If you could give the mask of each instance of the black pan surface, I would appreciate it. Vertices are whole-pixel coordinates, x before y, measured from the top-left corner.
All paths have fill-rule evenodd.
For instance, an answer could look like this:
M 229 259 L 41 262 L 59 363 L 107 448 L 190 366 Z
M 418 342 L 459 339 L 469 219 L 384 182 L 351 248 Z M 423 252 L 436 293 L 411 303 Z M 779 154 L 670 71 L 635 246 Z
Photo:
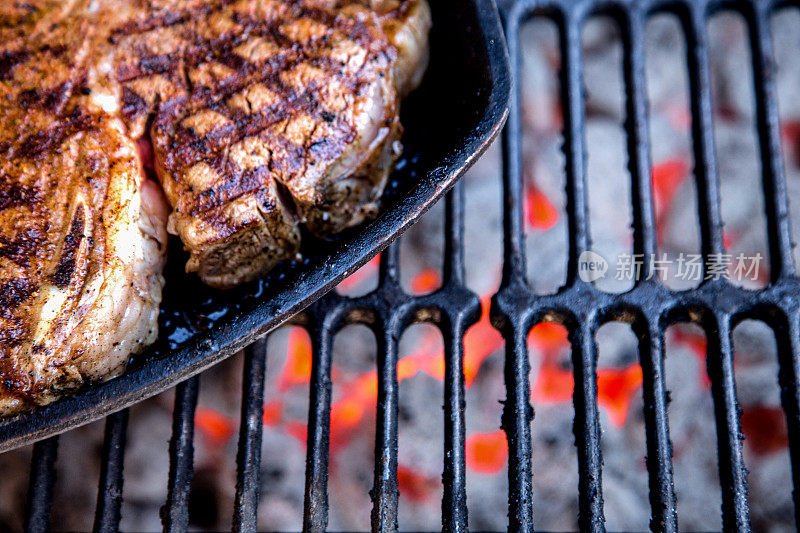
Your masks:
M 430 0 L 434 23 L 431 46 L 431 63 L 422 86 L 403 103 L 404 152 L 385 195 L 383 208 L 377 219 L 326 242 L 305 236 L 302 261 L 280 265 L 264 279 L 230 291 L 216 291 L 183 271 L 186 258 L 179 241 L 172 241 L 160 321 L 160 336 L 154 347 L 134 358 L 124 376 L 99 384 L 92 384 L 61 401 L 0 421 L 0 452 L 50 436 L 97 419 L 163 391 L 235 353 L 297 314 L 382 250 L 426 212 L 482 154 L 501 129 L 508 112 L 510 81 L 504 38 L 494 0 Z

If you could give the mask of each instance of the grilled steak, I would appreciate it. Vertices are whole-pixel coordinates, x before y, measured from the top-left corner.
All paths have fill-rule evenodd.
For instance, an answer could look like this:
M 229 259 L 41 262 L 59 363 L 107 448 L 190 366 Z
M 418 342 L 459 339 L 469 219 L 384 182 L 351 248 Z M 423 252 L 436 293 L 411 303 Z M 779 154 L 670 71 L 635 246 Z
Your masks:
M 16 2 L 0 8 L 0 271 L 0 415 L 11 414 L 33 403 L 46 403 L 87 380 L 110 377 L 121 372 L 129 356 L 155 340 L 163 277 L 167 207 L 156 183 L 144 179 L 134 143 L 127 137 L 122 120 L 103 112 L 85 89 L 91 26 L 85 18 L 65 19 L 72 13 L 63 2 L 43 2 L 18 8 Z
M 393 164 L 400 152 L 399 99 L 419 84 L 426 65 L 430 15 L 426 0 L 31 0 L 24 2 L 0 0 L 0 415 L 12 413 L 31 403 L 46 403 L 87 380 L 110 378 L 122 371 L 129 356 L 155 340 L 167 230 L 180 236 L 190 255 L 187 267 L 212 286 L 225 288 L 253 279 L 299 251 L 301 225 L 323 238 L 373 216 Z M 163 189 L 147 178 L 148 167 Z
M 400 151 L 399 99 L 418 84 L 427 62 L 427 37 L 431 21 L 426 0 L 387 0 L 357 3 L 328 0 L 242 0 L 234 2 L 187 2 L 175 10 L 171 4 L 132 12 L 111 35 L 117 47 L 116 71 L 122 90 L 122 111 L 134 137 L 146 134 L 147 117 L 154 117 L 151 132 L 158 175 L 173 209 L 168 229 L 180 236 L 191 255 L 187 267 L 210 285 L 224 288 L 259 277 L 279 260 L 294 257 L 299 249 L 299 223 L 317 235 L 328 236 L 374 215 L 388 175 Z

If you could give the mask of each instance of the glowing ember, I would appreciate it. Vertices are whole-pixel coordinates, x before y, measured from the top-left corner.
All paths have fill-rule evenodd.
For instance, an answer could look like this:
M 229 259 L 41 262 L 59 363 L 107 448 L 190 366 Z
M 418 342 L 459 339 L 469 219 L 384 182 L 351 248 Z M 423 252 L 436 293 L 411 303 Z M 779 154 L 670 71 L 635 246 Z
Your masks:
M 438 272 L 432 268 L 426 268 L 414 277 L 411 283 L 411 288 L 414 293 L 420 294 L 432 292 L 441 286 L 441 278 Z
M 491 302 L 488 296 L 481 299 L 482 313 L 480 320 L 468 330 L 464 338 L 464 366 L 465 382 L 467 387 L 472 385 L 483 362 L 493 353 L 502 347 L 504 343 L 502 336 L 491 324 L 489 314 Z
M 312 363 L 312 348 L 310 339 L 307 332 L 301 328 L 296 327 L 291 330 L 288 341 L 287 362 L 278 384 L 279 390 L 285 391 L 294 386 L 302 384 L 308 383 L 310 379 Z
M 419 372 L 420 366 L 419 358 L 411 356 L 401 359 L 397 364 L 397 369 L 398 381 L 402 381 L 414 376 Z
M 739 236 L 735 234 L 728 230 L 723 231 L 723 242 L 726 248 L 726 249 L 730 250 L 735 244 L 739 240 Z
M 288 421 L 285 425 L 286 433 L 297 439 L 301 444 L 305 446 L 307 442 L 307 425 L 303 423 L 295 421 Z
M 598 404 L 605 408 L 612 423 L 618 427 L 622 427 L 626 422 L 631 402 L 641 386 L 643 378 L 641 367 L 637 362 L 624 369 L 598 369 L 597 375 L 598 389 Z
M 527 224 L 530 228 L 543 231 L 551 228 L 558 222 L 558 212 L 544 193 L 533 185 L 529 185 L 526 196 L 526 203 L 525 207 Z
M 263 423 L 268 426 L 278 426 L 282 420 L 282 413 L 283 407 L 281 402 L 277 400 L 274 400 L 267 403 L 263 406 Z
M 569 401 L 572 397 L 574 388 L 574 379 L 571 371 L 561 368 L 556 364 L 544 359 L 537 373 L 536 378 L 531 391 L 531 398 L 534 403 L 557 403 Z
M 742 430 L 746 437 L 745 443 L 757 454 L 762 455 L 768 454 L 785 449 L 788 445 L 788 437 L 785 416 L 782 410 L 778 407 L 756 406 L 752 407 L 746 407 L 742 410 L 741 419 Z
M 226 445 L 233 436 L 236 430 L 236 425 L 234 420 L 213 409 L 199 406 L 196 410 L 195 415 L 195 425 L 202 436 L 211 447 L 220 447 Z
M 377 275 L 380 262 L 380 253 L 353 274 L 343 280 L 338 286 L 339 290 L 347 291 L 356 288 L 366 282 L 371 277 Z
M 552 322 L 543 322 L 534 326 L 529 332 L 528 341 L 534 348 L 544 353 L 546 357 L 555 356 L 563 349 L 569 347 L 568 334 L 567 330 L 563 325 Z
M 467 437 L 466 442 L 466 462 L 468 467 L 477 472 L 488 474 L 494 474 L 501 470 L 507 461 L 508 453 L 507 439 L 505 433 L 501 430 L 490 433 L 476 433 Z
M 619 428 L 626 422 L 631 402 L 641 386 L 642 382 L 642 370 L 637 362 L 624 369 L 600 368 L 597 372 L 597 396 L 598 405 L 606 411 L 612 423 Z M 560 403 L 569 401 L 573 397 L 574 385 L 574 378 L 571 371 L 560 367 L 555 363 L 547 360 L 543 360 L 535 379 L 531 393 L 531 398 L 534 403 Z
M 445 377 L 445 363 L 442 350 L 438 354 L 442 357 L 436 357 L 428 359 L 419 369 L 430 376 L 441 381 L 443 381 Z
M 655 203 L 656 219 L 657 223 L 661 222 L 663 218 L 670 210 L 675 194 L 681 185 L 689 175 L 689 169 L 688 165 L 684 159 L 671 159 L 655 165 L 652 167 L 652 180 L 653 192 Z M 664 224 L 656 224 L 660 227 Z
M 800 166 L 800 121 L 782 121 L 781 126 L 781 132 L 784 152 L 789 156 L 794 158 Z
M 365 410 L 363 404 L 355 398 L 349 398 L 337 403 L 331 414 L 332 422 L 339 430 L 343 427 L 351 427 L 356 425 L 362 420 Z
M 362 422 L 369 409 L 370 414 L 376 404 L 378 394 L 377 373 L 373 371 L 362 375 L 352 381 L 342 385 L 342 397 L 332 404 L 330 417 L 331 423 L 331 441 L 332 449 L 337 449 L 349 442 Z
M 430 477 L 416 471 L 409 467 L 398 463 L 397 474 L 398 487 L 401 495 L 406 497 L 410 500 L 417 502 L 428 500 L 441 485 L 441 483 L 438 477 Z
M 532 387 L 531 396 L 532 401 L 539 403 L 556 403 L 569 401 L 572 397 L 574 386 L 573 376 L 571 371 L 560 366 L 558 362 L 558 357 L 562 350 L 569 348 L 568 333 L 564 326 L 553 322 L 543 322 L 534 326 L 530 331 L 528 337 L 528 342 L 533 352 L 541 357 L 541 363 Z

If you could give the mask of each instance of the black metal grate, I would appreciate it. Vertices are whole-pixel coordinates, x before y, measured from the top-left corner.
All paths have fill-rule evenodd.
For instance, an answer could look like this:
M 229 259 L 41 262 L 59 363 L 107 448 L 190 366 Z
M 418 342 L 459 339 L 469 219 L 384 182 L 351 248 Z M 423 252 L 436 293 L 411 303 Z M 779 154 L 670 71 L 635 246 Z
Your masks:
M 762 319 L 774 330 L 779 351 L 782 400 L 787 419 L 794 486 L 800 487 L 800 289 L 791 253 L 787 196 L 780 143 L 769 21 L 770 12 L 786 2 L 769 1 L 641 0 L 614 1 L 566 0 L 509 0 L 502 5 L 513 72 L 519 71 L 520 55 L 518 32 L 521 24 L 533 15 L 554 19 L 560 33 L 569 227 L 569 259 L 567 283 L 556 295 L 535 295 L 527 283 L 522 223 L 521 124 L 519 93 L 515 93 L 504 137 L 504 265 L 502 286 L 493 299 L 492 318 L 506 341 L 505 379 L 508 393 L 501 422 L 509 441 L 509 529 L 532 530 L 531 421 L 527 335 L 532 326 L 544 320 L 560 322 L 568 328 L 575 372 L 574 421 L 579 471 L 579 524 L 582 530 L 604 530 L 599 421 L 598 423 L 595 333 L 602 324 L 613 320 L 629 322 L 639 339 L 643 384 L 652 530 L 678 530 L 664 376 L 664 330 L 673 323 L 690 320 L 704 328 L 708 341 L 708 367 L 715 409 L 724 530 L 749 530 L 747 488 L 732 360 L 731 330 L 744 318 Z M 771 268 L 771 285 L 757 292 L 735 287 L 724 279 L 709 280 L 693 290 L 678 293 L 644 277 L 626 294 L 606 294 L 578 278 L 578 256 L 590 247 L 586 183 L 586 156 L 580 36 L 585 17 L 602 12 L 616 18 L 622 31 L 629 162 L 633 194 L 634 254 L 657 252 L 651 184 L 644 60 L 644 28 L 647 17 L 657 10 L 677 14 L 686 34 L 693 124 L 693 141 L 703 255 L 724 253 L 719 188 L 713 137 L 706 18 L 724 7 L 741 11 L 750 28 Z M 434 294 L 416 297 L 404 293 L 399 284 L 397 242 L 382 255 L 378 289 L 356 299 L 329 293 L 297 318 L 311 335 L 314 353 L 308 426 L 304 529 L 317 531 L 326 528 L 332 345 L 334 334 L 347 324 L 360 323 L 372 328 L 378 341 L 378 399 L 372 525 L 378 531 L 397 529 L 398 338 L 412 322 L 429 322 L 441 329 L 445 344 L 445 408 L 443 530 L 466 531 L 463 333 L 479 317 L 479 298 L 464 287 L 462 190 L 459 185 L 447 196 L 444 285 Z M 234 530 L 256 530 L 266 341 L 261 340 L 246 349 Z M 165 530 L 184 531 L 188 522 L 188 488 L 192 473 L 193 418 L 199 382 L 196 376 L 180 385 L 176 394 L 167 503 L 162 513 Z M 118 527 L 127 414 L 123 411 L 108 418 L 95 528 L 111 532 Z M 26 527 L 33 532 L 47 529 L 57 447 L 56 437 L 35 445 Z M 796 520 L 800 526 L 800 492 L 794 491 Z

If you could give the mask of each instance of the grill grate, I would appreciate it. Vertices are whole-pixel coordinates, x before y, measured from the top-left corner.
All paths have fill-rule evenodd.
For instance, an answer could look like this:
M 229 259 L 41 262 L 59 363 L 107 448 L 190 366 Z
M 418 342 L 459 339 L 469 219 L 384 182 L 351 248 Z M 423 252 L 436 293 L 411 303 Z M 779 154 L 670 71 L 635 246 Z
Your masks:
M 508 393 L 501 422 L 509 441 L 509 528 L 515 530 L 532 530 L 531 421 L 527 335 L 533 325 L 548 319 L 566 325 L 573 349 L 575 423 L 579 478 L 579 524 L 582 530 L 604 530 L 595 334 L 601 325 L 613 320 L 629 322 L 638 337 L 643 386 L 652 530 L 674 531 L 678 529 L 664 375 L 664 330 L 678 321 L 692 321 L 704 328 L 708 341 L 708 367 L 715 409 L 724 530 L 749 530 L 747 488 L 733 369 L 731 331 L 745 318 L 761 319 L 775 331 L 779 354 L 781 397 L 787 419 L 794 487 L 800 487 L 800 289 L 791 254 L 787 196 L 781 151 L 768 19 L 777 1 L 633 0 L 612 2 L 583 0 L 507 1 L 502 5 L 513 72 L 519 72 L 520 54 L 518 35 L 521 24 L 533 15 L 554 19 L 559 30 L 563 61 L 561 76 L 566 157 L 569 258 L 566 285 L 555 295 L 535 295 L 527 283 L 522 218 L 521 116 L 519 92 L 513 94 L 510 117 L 504 132 L 504 267 L 501 287 L 493 300 L 492 319 L 506 340 L 505 380 Z M 602 12 L 615 18 L 622 31 L 629 167 L 632 179 L 634 254 L 651 254 L 657 251 L 652 197 L 644 67 L 644 24 L 654 11 L 668 11 L 679 16 L 687 41 L 693 133 L 702 251 L 706 257 L 724 252 L 717 164 L 714 149 L 706 18 L 723 7 L 740 11 L 748 22 L 753 62 L 771 269 L 771 285 L 757 292 L 738 288 L 724 279 L 706 281 L 695 289 L 677 293 L 648 278 L 648 264 L 643 265 L 642 279 L 626 294 L 607 294 L 578 279 L 578 257 L 590 248 L 580 33 L 585 17 Z M 398 274 L 398 245 L 392 244 L 381 258 L 379 288 L 364 297 L 350 298 L 331 292 L 295 319 L 310 333 L 314 353 L 310 392 L 304 522 L 305 530 L 322 530 L 327 525 L 332 346 L 334 334 L 347 324 L 360 323 L 372 328 L 378 342 L 378 396 L 372 522 L 373 530 L 397 529 L 398 341 L 404 329 L 414 322 L 430 322 L 441 330 L 445 345 L 445 404 L 443 530 L 467 530 L 465 475 L 465 389 L 462 362 L 463 334 L 479 318 L 480 300 L 464 286 L 463 233 L 463 192 L 459 185 L 447 196 L 444 283 L 435 294 L 413 297 L 401 290 Z M 266 343 L 263 339 L 246 349 L 233 530 L 256 530 Z M 193 421 L 199 383 L 196 376 L 178 386 L 175 403 L 168 496 L 162 515 L 165 531 L 184 531 L 188 523 L 188 489 L 192 474 Z M 119 526 L 126 411 L 108 417 L 95 529 L 112 532 Z M 48 525 L 58 437 L 54 437 L 35 445 L 26 526 L 29 531 L 45 531 Z M 793 494 L 797 522 L 800 526 L 800 491 Z

